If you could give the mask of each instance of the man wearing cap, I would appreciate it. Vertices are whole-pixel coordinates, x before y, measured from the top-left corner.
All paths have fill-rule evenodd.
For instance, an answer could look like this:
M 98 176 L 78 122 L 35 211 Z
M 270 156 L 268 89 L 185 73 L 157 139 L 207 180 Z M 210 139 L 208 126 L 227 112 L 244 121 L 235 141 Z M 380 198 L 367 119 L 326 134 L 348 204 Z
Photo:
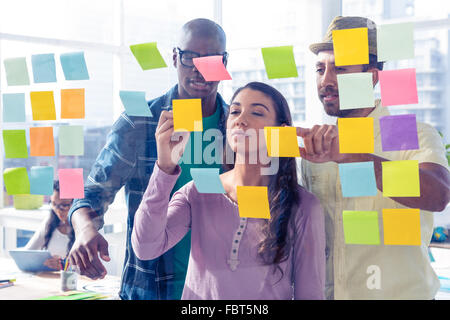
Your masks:
M 381 146 L 379 118 L 390 114 L 388 109 L 381 106 L 381 100 L 376 100 L 371 108 L 340 110 L 337 80 L 337 75 L 342 74 L 365 72 L 372 73 L 372 80 L 374 87 L 378 81 L 378 70 L 382 70 L 384 64 L 377 62 L 376 37 L 376 26 L 373 21 L 360 17 L 336 17 L 331 23 L 322 42 L 310 46 L 311 51 L 317 55 L 316 69 L 318 94 L 327 114 L 341 118 L 374 117 L 374 154 L 339 153 L 338 129 L 336 125 L 317 125 L 310 129 L 297 128 L 297 133 L 304 139 L 304 148 L 300 148 L 301 154 L 301 170 L 303 185 L 319 198 L 325 211 L 327 244 L 326 248 L 327 268 L 326 295 L 327 299 L 434 299 L 441 284 L 431 266 L 427 249 L 432 235 L 433 227 L 433 218 L 432 211 L 442 211 L 450 201 L 450 175 L 442 139 L 436 130 L 427 124 L 417 123 L 419 145 L 420 149 L 383 152 Z M 382 209 L 413 208 L 420 209 L 420 221 L 421 245 L 385 245 L 383 239 L 383 228 Z M 382 197 L 382 161 L 417 160 L 419 164 L 420 197 Z M 370 64 L 364 65 L 336 66 L 333 48 L 332 31 L 353 28 L 368 28 L 368 36 Z M 338 163 L 373 162 L 378 192 L 376 196 L 354 197 L 343 197 L 340 183 Z M 343 221 L 343 210 L 377 211 L 378 220 L 380 245 L 358 245 L 345 243 Z

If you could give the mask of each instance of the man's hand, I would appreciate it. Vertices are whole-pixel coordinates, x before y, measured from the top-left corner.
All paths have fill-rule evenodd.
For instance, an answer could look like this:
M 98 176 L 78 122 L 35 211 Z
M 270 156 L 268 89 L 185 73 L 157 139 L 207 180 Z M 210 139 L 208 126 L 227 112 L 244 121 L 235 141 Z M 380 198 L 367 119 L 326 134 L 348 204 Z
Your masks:
M 51 256 L 53 257 L 48 259 L 44 262 L 44 265 L 52 269 L 57 270 L 61 270 L 61 257 L 56 255 L 55 256 Z

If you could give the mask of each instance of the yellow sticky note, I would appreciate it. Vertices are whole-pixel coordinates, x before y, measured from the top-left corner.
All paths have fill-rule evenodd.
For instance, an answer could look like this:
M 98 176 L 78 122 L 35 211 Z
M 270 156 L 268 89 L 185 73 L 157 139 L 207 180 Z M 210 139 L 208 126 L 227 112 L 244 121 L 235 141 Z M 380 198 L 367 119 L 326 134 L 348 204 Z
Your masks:
M 369 28 L 354 28 L 352 29 L 332 30 L 333 46 L 336 66 L 357 65 L 369 63 L 368 29 Z
M 263 186 L 237 186 L 237 196 L 239 213 L 240 217 L 270 219 L 270 212 L 268 196 L 268 191 L 267 187 Z
M 339 118 L 338 121 L 339 147 L 340 153 L 374 153 L 374 119 L 369 117 L 362 117 L 360 118 Z
M 264 130 L 265 139 L 268 153 L 269 157 L 300 157 L 298 142 L 297 138 L 296 129 L 295 127 L 265 127 Z
M 402 160 L 400 161 L 388 161 L 382 162 L 382 171 L 383 193 L 383 197 L 420 197 L 419 165 L 417 160 Z
M 184 131 L 203 131 L 202 112 L 201 99 L 174 99 L 172 102 L 173 108 L 174 130 L 175 132 Z
M 32 109 L 32 116 L 33 120 L 56 120 L 55 102 L 54 101 L 53 91 L 40 91 L 36 92 L 30 92 L 30 96 Z
M 407 208 L 408 209 L 383 209 L 383 218 L 384 240 L 384 245 L 408 245 L 421 246 L 421 240 L 420 215 L 420 210 Z

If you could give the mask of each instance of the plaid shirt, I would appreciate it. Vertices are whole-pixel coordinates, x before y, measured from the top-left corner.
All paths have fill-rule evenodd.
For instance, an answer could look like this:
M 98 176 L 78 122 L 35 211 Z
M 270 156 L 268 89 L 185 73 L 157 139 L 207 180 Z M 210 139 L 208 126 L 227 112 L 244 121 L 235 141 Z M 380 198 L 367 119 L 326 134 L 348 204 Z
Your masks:
M 127 116 L 124 112 L 114 124 L 109 134 L 105 145 L 98 156 L 85 183 L 85 199 L 75 199 L 69 213 L 69 222 L 71 220 L 73 212 L 82 207 L 90 207 L 98 214 L 98 218 L 103 222 L 103 216 L 108 207 L 112 203 L 117 192 L 124 186 L 128 210 L 126 251 L 122 276 L 121 287 L 119 294 L 121 299 L 134 300 L 164 300 L 173 299 L 176 295 L 174 283 L 175 276 L 173 263 L 174 255 L 173 248 L 158 258 L 153 260 L 144 261 L 138 259 L 132 249 L 131 240 L 135 213 L 140 203 L 157 159 L 157 151 L 155 133 L 161 111 L 167 107 L 172 108 L 172 99 L 178 99 L 178 84 L 164 95 L 148 102 L 153 117 Z M 225 137 L 225 119 L 228 107 L 221 96 L 217 94 L 216 105 L 222 109 L 219 124 L 219 128 Z

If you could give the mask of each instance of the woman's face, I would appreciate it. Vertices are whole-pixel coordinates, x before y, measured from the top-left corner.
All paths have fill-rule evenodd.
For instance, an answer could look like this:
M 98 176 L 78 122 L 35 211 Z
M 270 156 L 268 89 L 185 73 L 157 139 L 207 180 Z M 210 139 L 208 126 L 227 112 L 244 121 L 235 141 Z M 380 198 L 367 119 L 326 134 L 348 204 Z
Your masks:
M 275 105 L 272 99 L 265 94 L 257 90 L 247 88 L 240 91 L 233 100 L 230 106 L 229 115 L 227 121 L 227 141 L 233 151 L 240 153 L 244 152 L 246 154 L 258 151 L 260 144 L 265 147 L 264 136 L 264 127 L 277 125 Z
M 71 206 L 73 200 L 69 199 L 60 199 L 59 193 L 58 191 L 54 191 L 51 197 L 51 206 L 53 210 L 56 214 L 60 220 L 62 222 L 66 222 L 68 217 L 68 213 Z

